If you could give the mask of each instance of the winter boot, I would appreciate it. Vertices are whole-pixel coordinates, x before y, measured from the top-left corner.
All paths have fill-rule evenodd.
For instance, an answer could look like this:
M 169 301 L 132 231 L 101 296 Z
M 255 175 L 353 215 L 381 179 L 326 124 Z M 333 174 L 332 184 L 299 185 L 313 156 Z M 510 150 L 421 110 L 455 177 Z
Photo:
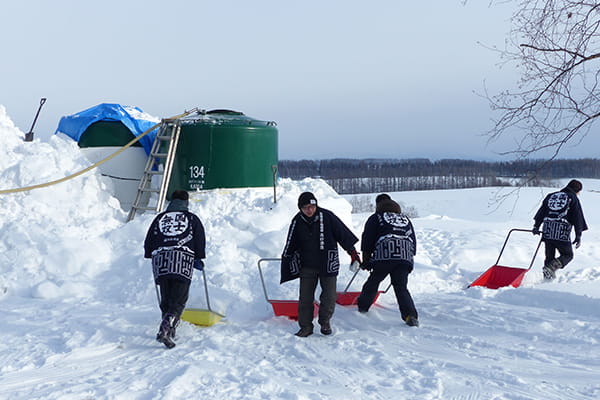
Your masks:
M 305 328 L 300 328 L 300 330 L 299 331 L 295 333 L 295 336 L 302 337 L 307 337 L 313 334 L 313 329 L 311 328 L 303 327 Z
M 168 349 L 175 347 L 175 342 L 171 339 L 174 335 L 174 330 L 172 325 L 176 318 L 173 314 L 167 314 L 163 319 L 159 328 L 159 332 L 157 333 L 156 340 L 164 344 Z
M 176 317 L 175 316 L 171 324 L 171 328 L 170 332 L 169 337 L 174 340 L 176 339 L 176 328 L 178 327 L 180 320 L 180 318 Z
M 325 322 L 319 325 L 321 325 L 320 333 L 324 335 L 330 335 L 332 334 L 332 330 L 331 326 L 329 322 Z
M 544 279 L 548 281 L 553 280 L 556 278 L 555 270 L 562 268 L 562 264 L 561 264 L 560 260 L 559 260 L 555 258 L 548 262 L 548 264 L 543 267 L 543 273 Z
M 406 316 L 405 322 L 408 326 L 413 327 L 417 327 L 419 326 L 419 322 L 417 318 L 413 316 L 408 316 L 407 318 Z

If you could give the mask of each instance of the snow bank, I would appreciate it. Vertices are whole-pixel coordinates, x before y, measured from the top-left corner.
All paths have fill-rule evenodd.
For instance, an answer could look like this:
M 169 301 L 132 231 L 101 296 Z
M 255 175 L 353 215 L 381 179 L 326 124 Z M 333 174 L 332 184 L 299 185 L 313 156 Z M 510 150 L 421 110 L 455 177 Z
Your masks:
M 13 291 L 40 297 L 69 296 L 94 296 L 93 278 L 110 267 L 112 243 L 103 235 L 122 225 L 123 215 L 116 199 L 111 196 L 101 177 L 95 170 L 81 176 L 56 185 L 28 191 L 2 195 L 2 206 L 0 210 L 0 262 L 3 272 L 0 276 L 0 287 L 4 291 Z M 0 189 L 7 190 L 42 184 L 68 176 L 89 166 L 89 162 L 82 155 L 74 142 L 54 135 L 48 142 L 24 142 L 22 132 L 15 127 L 7 116 L 4 107 L 0 107 L 0 138 L 2 153 L 0 160 Z

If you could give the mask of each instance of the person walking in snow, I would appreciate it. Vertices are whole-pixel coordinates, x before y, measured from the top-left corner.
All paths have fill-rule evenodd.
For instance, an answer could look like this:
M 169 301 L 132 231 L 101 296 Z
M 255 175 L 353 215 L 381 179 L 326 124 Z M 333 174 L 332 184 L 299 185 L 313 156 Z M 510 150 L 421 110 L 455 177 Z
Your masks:
M 360 262 L 360 257 L 354 246 L 358 239 L 344 223 L 332 212 L 318 206 L 316 197 L 310 192 L 304 192 L 299 196 L 298 203 L 299 212 L 292 219 L 282 257 L 281 266 L 281 283 L 300 278 L 299 290 L 298 321 L 300 328 L 295 335 L 301 337 L 310 336 L 313 332 L 314 305 L 315 291 L 319 282 L 321 290 L 318 320 L 323 335 L 330 335 L 332 331 L 330 320 L 334 312 L 337 298 L 337 292 L 336 287 L 340 264 L 338 250 L 338 244 L 351 255 L 352 262 L 356 261 Z
M 581 238 L 582 232 L 588 229 L 578 197 L 583 187 L 581 182 L 577 180 L 571 180 L 566 187 L 557 192 L 551 193 L 546 196 L 534 217 L 533 235 L 542 234 L 542 239 L 545 245 L 545 257 L 543 271 L 544 280 L 555 280 L 557 270 L 565 267 L 574 257 L 572 243 L 578 249 L 581 244 Z M 575 237 L 571 243 L 570 235 L 574 227 Z M 560 257 L 555 258 L 557 250 Z M 542 232 L 538 229 L 543 224 Z
M 188 210 L 189 198 L 188 192 L 183 190 L 175 190 L 172 195 L 172 199 L 166 210 L 155 217 L 149 228 L 144 242 L 145 258 L 151 258 L 155 283 L 160 286 L 160 308 L 162 315 L 162 319 L 156 339 L 169 348 L 174 346 L 175 330 L 188 299 L 190 285 L 194 269 L 202 270 L 204 266 L 202 259 L 205 259 L 205 230 L 198 216 Z
M 417 244 L 416 237 L 412 223 L 406 215 L 401 213 L 401 207 L 385 193 L 376 197 L 376 212 L 367 219 L 361 238 L 361 248 L 364 262 L 360 268 L 370 270 L 370 274 L 363 286 L 357 302 L 359 312 L 366 313 L 375 300 L 380 284 L 389 274 L 399 307 L 402 319 L 408 326 L 419 326 L 418 313 L 408 288 L 408 276 L 413 270 Z

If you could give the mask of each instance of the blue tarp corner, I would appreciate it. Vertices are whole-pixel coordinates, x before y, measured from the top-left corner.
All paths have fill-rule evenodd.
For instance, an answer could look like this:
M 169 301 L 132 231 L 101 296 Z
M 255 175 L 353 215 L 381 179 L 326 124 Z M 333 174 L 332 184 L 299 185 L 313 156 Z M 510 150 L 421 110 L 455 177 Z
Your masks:
M 137 137 L 161 121 L 159 119 L 151 116 L 143 112 L 140 108 L 109 103 L 103 103 L 72 115 L 61 117 L 57 128 L 55 134 L 62 133 L 79 142 L 81 136 L 90 125 L 99 121 L 120 121 Z M 158 130 L 158 127 L 139 140 L 147 154 L 149 154 Z

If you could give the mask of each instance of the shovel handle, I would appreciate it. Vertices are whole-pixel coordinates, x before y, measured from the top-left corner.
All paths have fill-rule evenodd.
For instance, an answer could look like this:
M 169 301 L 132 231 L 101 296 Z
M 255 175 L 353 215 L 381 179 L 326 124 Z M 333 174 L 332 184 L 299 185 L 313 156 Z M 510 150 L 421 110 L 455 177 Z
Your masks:
M 35 125 L 39 115 L 42 107 L 45 103 L 46 102 L 46 98 L 41 98 L 39 106 L 35 116 L 31 127 L 29 133 L 33 134 L 33 129 Z
M 527 232 L 531 233 L 534 232 L 530 229 L 512 228 L 514 229 L 509 230 L 498 257 L 496 261 L 495 265 L 499 265 L 500 260 L 503 252 L 506 246 L 512 232 L 518 231 L 523 232 Z M 538 242 L 537 246 L 530 263 L 528 269 L 532 267 L 540 247 L 541 245 L 542 239 L 540 236 L 540 240 Z
M 390 282 L 387 287 L 383 292 L 383 293 L 387 293 L 392 286 L 392 283 Z
M 263 262 L 276 261 L 281 261 L 281 258 L 261 258 L 260 260 L 259 258 L 257 265 L 258 265 L 259 275 L 261 282 L 263 290 L 263 291 L 266 301 L 270 303 L 270 300 L 267 293 L 266 286 L 261 266 L 262 261 Z
M 208 290 L 207 281 L 205 271 L 206 270 L 202 269 L 203 280 L 204 284 L 205 293 L 207 305 L 208 310 L 212 312 L 212 310 L 210 304 Z
M 351 284 L 357 275 L 360 270 L 360 266 L 354 273 L 352 277 L 345 288 L 343 292 L 344 293 L 346 293 L 348 290 Z

